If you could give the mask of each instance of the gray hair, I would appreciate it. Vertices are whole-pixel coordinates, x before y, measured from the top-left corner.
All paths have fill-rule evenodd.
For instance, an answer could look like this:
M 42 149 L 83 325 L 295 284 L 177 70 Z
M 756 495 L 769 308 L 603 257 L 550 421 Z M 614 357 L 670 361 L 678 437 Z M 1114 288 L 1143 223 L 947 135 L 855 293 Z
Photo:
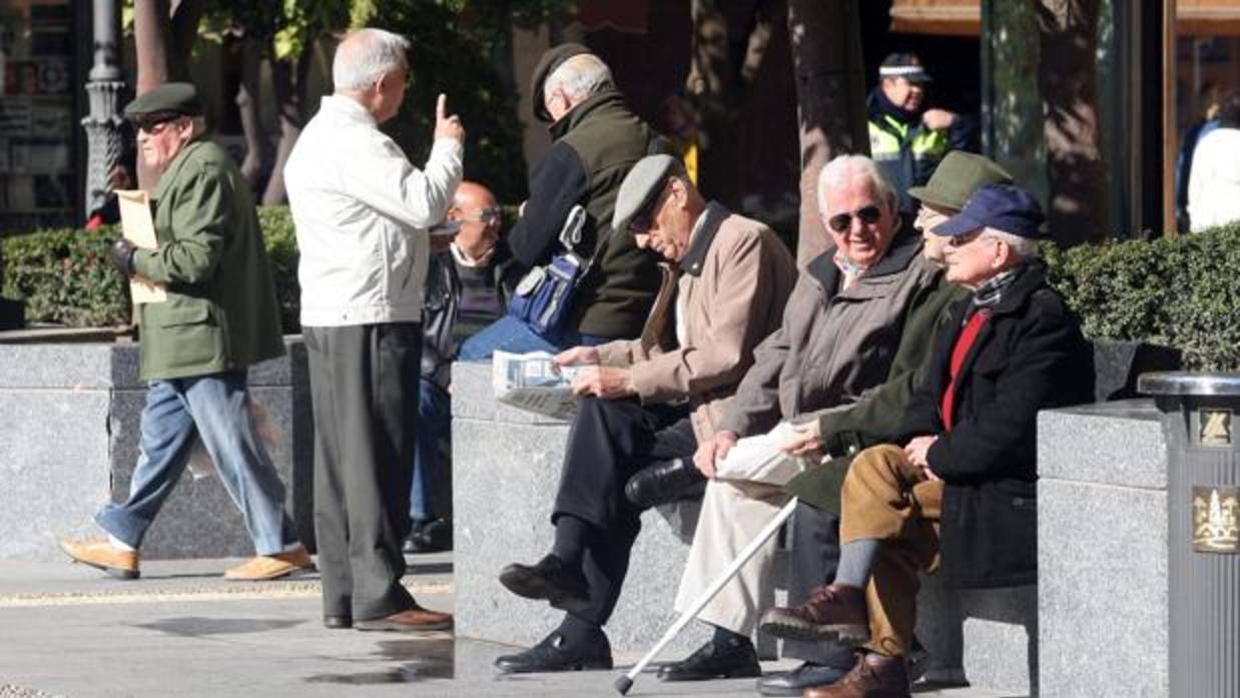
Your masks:
M 579 54 L 566 61 L 547 77 L 543 86 L 544 100 L 557 89 L 561 89 L 573 101 L 581 100 L 614 85 L 612 74 L 608 66 L 599 58 L 591 54 Z
M 817 201 L 820 215 L 825 215 L 827 210 L 826 201 L 826 192 L 832 189 L 842 188 L 850 184 L 854 178 L 865 177 L 871 184 L 875 192 L 889 208 L 896 208 L 896 196 L 894 188 L 881 174 L 875 162 L 867 156 L 846 154 L 835 157 L 824 166 L 819 174 L 817 186 Z
M 991 227 L 985 227 L 980 235 L 1006 243 L 1020 260 L 1038 257 L 1038 243 L 1034 240 L 1019 236 Z
M 366 28 L 350 33 L 335 51 L 332 68 L 332 79 L 336 90 L 361 90 L 367 88 L 388 73 L 407 67 L 407 53 L 411 45 L 407 38 L 381 29 Z

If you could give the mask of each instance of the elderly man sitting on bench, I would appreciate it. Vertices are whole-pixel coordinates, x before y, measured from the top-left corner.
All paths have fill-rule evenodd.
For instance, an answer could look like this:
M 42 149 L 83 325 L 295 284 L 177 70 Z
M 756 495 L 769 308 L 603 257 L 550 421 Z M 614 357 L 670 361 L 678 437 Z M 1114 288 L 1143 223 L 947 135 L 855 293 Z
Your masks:
M 996 587 L 1036 582 L 1036 412 L 1042 409 L 1090 401 L 1092 390 L 1091 352 L 1064 300 L 1047 285 L 1045 265 L 1035 258 L 1042 214 L 1033 196 L 1013 185 L 997 184 L 978 189 L 961 212 L 931 231 L 951 239 L 945 254 L 948 280 L 973 289 L 971 296 L 948 308 L 949 331 L 939 333 L 926 381 L 916 389 L 901 430 L 904 446 L 882 445 L 862 451 L 852 463 L 841 490 L 841 557 L 833 582 L 817 589 L 806 604 L 795 608 L 774 608 L 763 614 L 761 629 L 782 638 L 835 640 L 859 647 L 855 667 L 836 683 L 807 690 L 804 698 L 900 698 L 910 695 L 905 658 L 912 642 L 919 571 L 942 567 L 948 587 Z

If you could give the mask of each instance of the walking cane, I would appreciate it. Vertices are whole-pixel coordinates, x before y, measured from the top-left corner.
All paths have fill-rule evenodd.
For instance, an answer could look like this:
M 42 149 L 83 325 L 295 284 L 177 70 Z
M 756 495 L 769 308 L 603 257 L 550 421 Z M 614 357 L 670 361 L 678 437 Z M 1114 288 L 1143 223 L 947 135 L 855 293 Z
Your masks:
M 614 686 L 621 695 L 626 695 L 631 688 L 635 679 L 645 668 L 716 595 L 779 529 L 793 513 L 799 500 L 794 496 L 738 555 L 724 571 L 694 602 L 672 625 L 653 648 L 625 675 L 616 680 Z

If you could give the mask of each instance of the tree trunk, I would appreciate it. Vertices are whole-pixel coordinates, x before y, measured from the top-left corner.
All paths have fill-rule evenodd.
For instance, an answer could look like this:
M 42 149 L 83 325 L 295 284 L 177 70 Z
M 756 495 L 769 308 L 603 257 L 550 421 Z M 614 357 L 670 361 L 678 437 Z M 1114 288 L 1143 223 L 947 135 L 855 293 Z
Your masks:
M 134 35 L 137 63 L 136 95 L 141 95 L 168 81 L 188 80 L 188 58 L 197 34 L 197 26 L 203 10 L 203 0 L 180 0 L 173 11 L 168 0 L 134 0 Z M 139 155 L 137 162 L 138 187 L 149 191 L 153 190 L 159 175 L 149 169 Z
M 831 158 L 844 153 L 868 153 L 864 84 L 864 69 L 861 44 L 858 0 L 826 3 L 819 0 L 789 0 L 788 26 L 792 49 L 797 96 L 801 162 L 799 231 L 797 249 L 798 266 L 803 267 L 827 248 L 829 239 L 818 210 L 817 181 L 822 168 Z
M 261 121 L 257 104 L 259 93 L 259 75 L 263 58 L 263 43 L 247 36 L 244 40 L 240 53 L 241 67 L 241 78 L 236 99 L 246 146 L 246 154 L 240 168 L 243 175 L 253 191 L 258 192 L 270 163 L 271 153 L 270 141 Z
M 315 37 L 308 37 L 295 62 L 276 60 L 272 61 L 273 75 L 273 84 L 276 96 L 280 127 L 280 139 L 277 146 L 275 163 L 262 198 L 263 205 L 281 205 L 287 203 L 287 194 L 283 174 L 283 170 L 289 155 L 304 126 L 304 96 L 308 71 L 314 55 Z
M 1099 241 L 1105 238 L 1107 205 L 1106 167 L 1100 152 L 1096 82 L 1096 41 L 1100 0 L 1038 0 L 1041 47 L 1039 80 L 1045 115 L 1044 128 L 1050 196 L 1048 204 L 1048 224 L 1051 235 L 1060 245 L 1071 245 L 1086 241 Z

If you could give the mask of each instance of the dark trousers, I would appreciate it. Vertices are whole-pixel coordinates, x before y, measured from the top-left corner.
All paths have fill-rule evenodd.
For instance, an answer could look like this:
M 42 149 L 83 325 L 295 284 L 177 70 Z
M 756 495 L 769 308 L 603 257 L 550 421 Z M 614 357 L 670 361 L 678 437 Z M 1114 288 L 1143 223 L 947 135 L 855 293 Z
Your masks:
M 421 345 L 421 330 L 417 323 L 393 323 L 357 326 L 302 328 L 309 360 L 315 431 L 314 511 L 324 615 L 350 615 L 356 620 L 372 620 L 411 608 L 415 601 L 399 582 L 406 569 L 401 546 L 410 529 L 409 500 L 414 452 Z
M 637 400 L 613 400 L 585 398 L 580 401 L 568 440 L 562 476 L 552 516 L 553 525 L 560 516 L 570 515 L 591 524 L 595 530 L 585 545 L 583 570 L 590 587 L 590 606 L 578 616 L 589 623 L 604 625 L 614 609 L 628 568 L 630 551 L 640 530 L 640 510 L 630 504 L 624 494 L 624 487 L 631 475 L 657 461 L 691 456 L 698 446 L 688 416 L 689 406 L 641 405 Z
M 839 539 L 839 517 L 800 501 L 792 519 L 792 545 L 790 553 L 791 568 L 789 577 L 788 606 L 795 607 L 807 602 L 813 589 L 834 580 L 840 556 Z M 852 651 L 835 643 L 792 640 L 784 640 L 782 653 L 783 657 L 844 668 L 850 668 L 854 662 Z

